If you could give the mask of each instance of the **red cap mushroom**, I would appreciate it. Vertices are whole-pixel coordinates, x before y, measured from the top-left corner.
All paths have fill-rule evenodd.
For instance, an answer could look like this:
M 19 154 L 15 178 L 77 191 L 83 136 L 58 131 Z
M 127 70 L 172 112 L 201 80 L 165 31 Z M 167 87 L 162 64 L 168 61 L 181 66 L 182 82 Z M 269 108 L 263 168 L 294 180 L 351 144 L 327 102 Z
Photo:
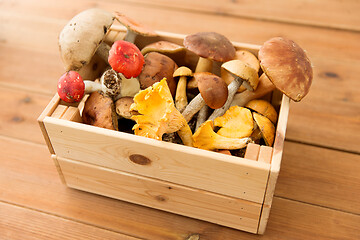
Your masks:
M 132 43 L 121 40 L 117 40 L 112 46 L 110 50 L 109 55 L 108 61 L 112 68 L 116 71 L 123 74 L 126 78 L 137 77 L 141 73 L 144 62 L 144 58 L 137 46 Z
M 64 73 L 60 78 L 57 85 L 57 91 L 61 99 L 66 102 L 70 103 L 75 102 L 79 102 L 82 98 L 84 94 L 85 89 L 85 85 L 82 78 L 78 72 L 74 71 L 69 71 L 65 73 Z

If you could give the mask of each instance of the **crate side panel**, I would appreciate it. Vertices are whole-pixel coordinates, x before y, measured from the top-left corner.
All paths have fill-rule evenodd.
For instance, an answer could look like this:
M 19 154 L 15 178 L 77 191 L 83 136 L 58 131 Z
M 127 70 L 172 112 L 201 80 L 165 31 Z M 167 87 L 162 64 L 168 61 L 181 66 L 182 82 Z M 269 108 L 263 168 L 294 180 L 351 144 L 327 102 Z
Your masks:
M 191 188 L 169 183 L 163 181 L 105 168 L 58 157 L 58 159 L 66 180 L 68 186 L 74 188 L 138 204 L 187 216 L 246 231 L 256 233 L 261 209 L 261 204 L 255 203 Z
M 78 123 L 51 118 L 46 118 L 44 122 L 56 154 L 58 156 L 119 170 L 138 174 L 168 181 L 179 184 L 256 202 L 262 204 L 269 172 L 270 165 L 253 161 L 194 148 L 155 140 Z

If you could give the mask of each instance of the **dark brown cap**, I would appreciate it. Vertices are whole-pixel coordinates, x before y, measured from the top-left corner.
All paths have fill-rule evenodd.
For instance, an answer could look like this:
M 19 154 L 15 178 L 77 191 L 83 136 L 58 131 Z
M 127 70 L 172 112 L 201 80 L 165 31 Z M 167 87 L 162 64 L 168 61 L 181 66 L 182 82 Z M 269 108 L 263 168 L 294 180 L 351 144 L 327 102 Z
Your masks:
M 231 42 L 224 36 L 218 33 L 214 32 L 200 32 L 195 34 L 189 35 L 185 37 L 183 44 L 187 49 L 193 52 L 199 56 L 205 58 L 221 62 L 225 62 L 230 60 L 235 57 L 235 49 Z
M 227 99 L 228 95 L 228 90 L 227 85 L 224 80 L 217 76 L 217 75 L 207 72 L 203 72 L 201 73 L 197 73 L 193 78 L 197 78 L 198 86 L 201 95 L 205 102 L 210 108 L 215 109 L 222 107 L 225 103 Z
M 300 101 L 309 91 L 312 82 L 313 72 L 311 63 L 304 50 L 297 44 L 293 41 L 282 37 L 276 37 L 265 42 L 259 51 L 259 55 L 260 64 L 264 72 L 277 88 L 294 101 Z

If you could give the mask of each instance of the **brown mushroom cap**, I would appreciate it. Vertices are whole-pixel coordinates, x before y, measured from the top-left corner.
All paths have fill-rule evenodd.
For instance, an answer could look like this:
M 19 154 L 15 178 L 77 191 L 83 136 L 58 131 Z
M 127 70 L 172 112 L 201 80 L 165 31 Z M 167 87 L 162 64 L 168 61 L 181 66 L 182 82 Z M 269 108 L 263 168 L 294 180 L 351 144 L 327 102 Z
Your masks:
M 105 128 L 113 130 L 118 130 L 118 126 L 117 117 L 115 110 L 115 106 L 113 100 L 109 97 L 105 96 L 98 92 L 92 92 L 87 99 L 83 110 L 82 117 L 84 123 L 99 127 Z
M 204 73 L 200 73 L 196 74 L 196 76 L 200 93 L 205 102 L 210 108 L 215 109 L 222 107 L 225 103 L 227 99 L 228 95 L 228 89 L 226 83 L 221 78 L 214 74 L 207 72 L 202 72 Z
M 182 46 L 171 42 L 165 41 L 158 41 L 145 46 L 141 51 L 141 53 L 144 55 L 150 52 L 157 52 L 165 54 L 170 53 L 175 53 L 183 51 L 185 51 L 185 48 Z
M 293 41 L 282 37 L 276 37 L 265 42 L 259 51 L 259 56 L 260 64 L 264 72 L 277 88 L 294 101 L 300 101 L 309 91 L 312 82 L 313 74 L 311 63 L 304 50 L 297 44 Z
M 122 13 L 116 11 L 115 13 L 116 19 L 128 29 L 140 35 L 147 36 L 157 36 L 157 33 L 151 29 L 145 26 L 140 24 Z
M 277 118 L 278 116 L 276 111 L 273 105 L 269 102 L 265 100 L 259 99 L 255 99 L 250 101 L 245 105 L 245 107 L 257 112 L 266 117 L 273 123 L 276 124 Z
M 162 54 L 155 52 L 149 52 L 145 57 L 145 61 L 142 72 L 138 77 L 140 84 L 140 89 L 145 89 L 150 86 L 157 82 L 159 82 L 165 77 L 168 85 L 173 96 L 175 96 L 176 88 L 177 83 L 173 77 L 173 73 L 177 67 L 176 63 L 170 58 Z
M 253 112 L 253 117 L 257 125 L 260 130 L 262 136 L 267 146 L 272 146 L 274 141 L 275 135 L 275 127 L 273 123 L 266 117 L 262 115 L 255 112 Z
M 60 33 L 59 38 L 59 48 L 62 60 L 65 66 L 66 71 L 71 70 L 75 70 L 77 71 L 89 63 L 100 44 L 103 40 L 113 22 L 114 18 L 113 14 L 101 9 L 94 8 L 83 11 L 75 16 L 68 22 Z
M 225 62 L 230 60 L 234 58 L 235 54 L 235 49 L 232 43 L 224 36 L 218 33 L 214 32 L 201 32 L 189 35 L 184 38 L 183 45 L 189 50 L 193 52 L 199 56 L 205 58 L 221 62 Z
M 116 112 L 119 116 L 127 119 L 131 119 L 131 118 L 135 113 L 136 115 L 136 111 L 131 111 L 130 108 L 131 106 L 134 102 L 133 97 L 121 97 L 123 98 L 119 98 L 115 103 L 116 108 Z
M 191 70 L 190 68 L 189 70 L 189 68 L 185 66 L 180 66 L 182 67 L 177 68 L 173 74 L 173 77 L 179 77 L 183 76 L 188 77 L 193 76 L 193 74 Z

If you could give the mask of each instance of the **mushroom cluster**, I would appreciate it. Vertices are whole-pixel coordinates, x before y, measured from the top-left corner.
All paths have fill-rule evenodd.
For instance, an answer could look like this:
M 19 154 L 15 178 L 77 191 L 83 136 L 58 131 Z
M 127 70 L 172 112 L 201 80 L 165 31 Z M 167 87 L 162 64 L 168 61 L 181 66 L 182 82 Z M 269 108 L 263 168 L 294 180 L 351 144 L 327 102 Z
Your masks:
M 200 32 L 186 36 L 182 45 L 167 41 L 157 41 L 156 32 L 138 23 L 119 12 L 111 13 L 101 9 L 89 9 L 78 14 L 64 27 L 59 36 L 59 48 L 66 72 L 59 78 L 57 91 L 61 99 L 66 102 L 78 102 L 88 93 L 82 113 L 83 122 L 95 126 L 132 133 L 137 135 L 164 141 L 169 141 L 203 149 L 230 154 L 245 148 L 250 141 L 269 146 L 273 145 L 278 114 L 270 102 L 264 99 L 276 88 L 295 101 L 299 101 L 308 93 L 312 80 L 312 67 L 310 61 L 301 47 L 291 40 L 279 37 L 273 38 L 265 42 L 259 51 L 258 56 L 246 50 L 236 50 L 232 43 L 224 36 L 215 32 Z M 105 41 L 109 29 L 115 20 L 126 27 L 127 31 L 123 39 L 118 39 L 110 44 Z M 139 48 L 137 41 L 139 35 L 147 39 L 148 45 Z M 196 64 L 190 63 L 188 59 L 198 59 Z

